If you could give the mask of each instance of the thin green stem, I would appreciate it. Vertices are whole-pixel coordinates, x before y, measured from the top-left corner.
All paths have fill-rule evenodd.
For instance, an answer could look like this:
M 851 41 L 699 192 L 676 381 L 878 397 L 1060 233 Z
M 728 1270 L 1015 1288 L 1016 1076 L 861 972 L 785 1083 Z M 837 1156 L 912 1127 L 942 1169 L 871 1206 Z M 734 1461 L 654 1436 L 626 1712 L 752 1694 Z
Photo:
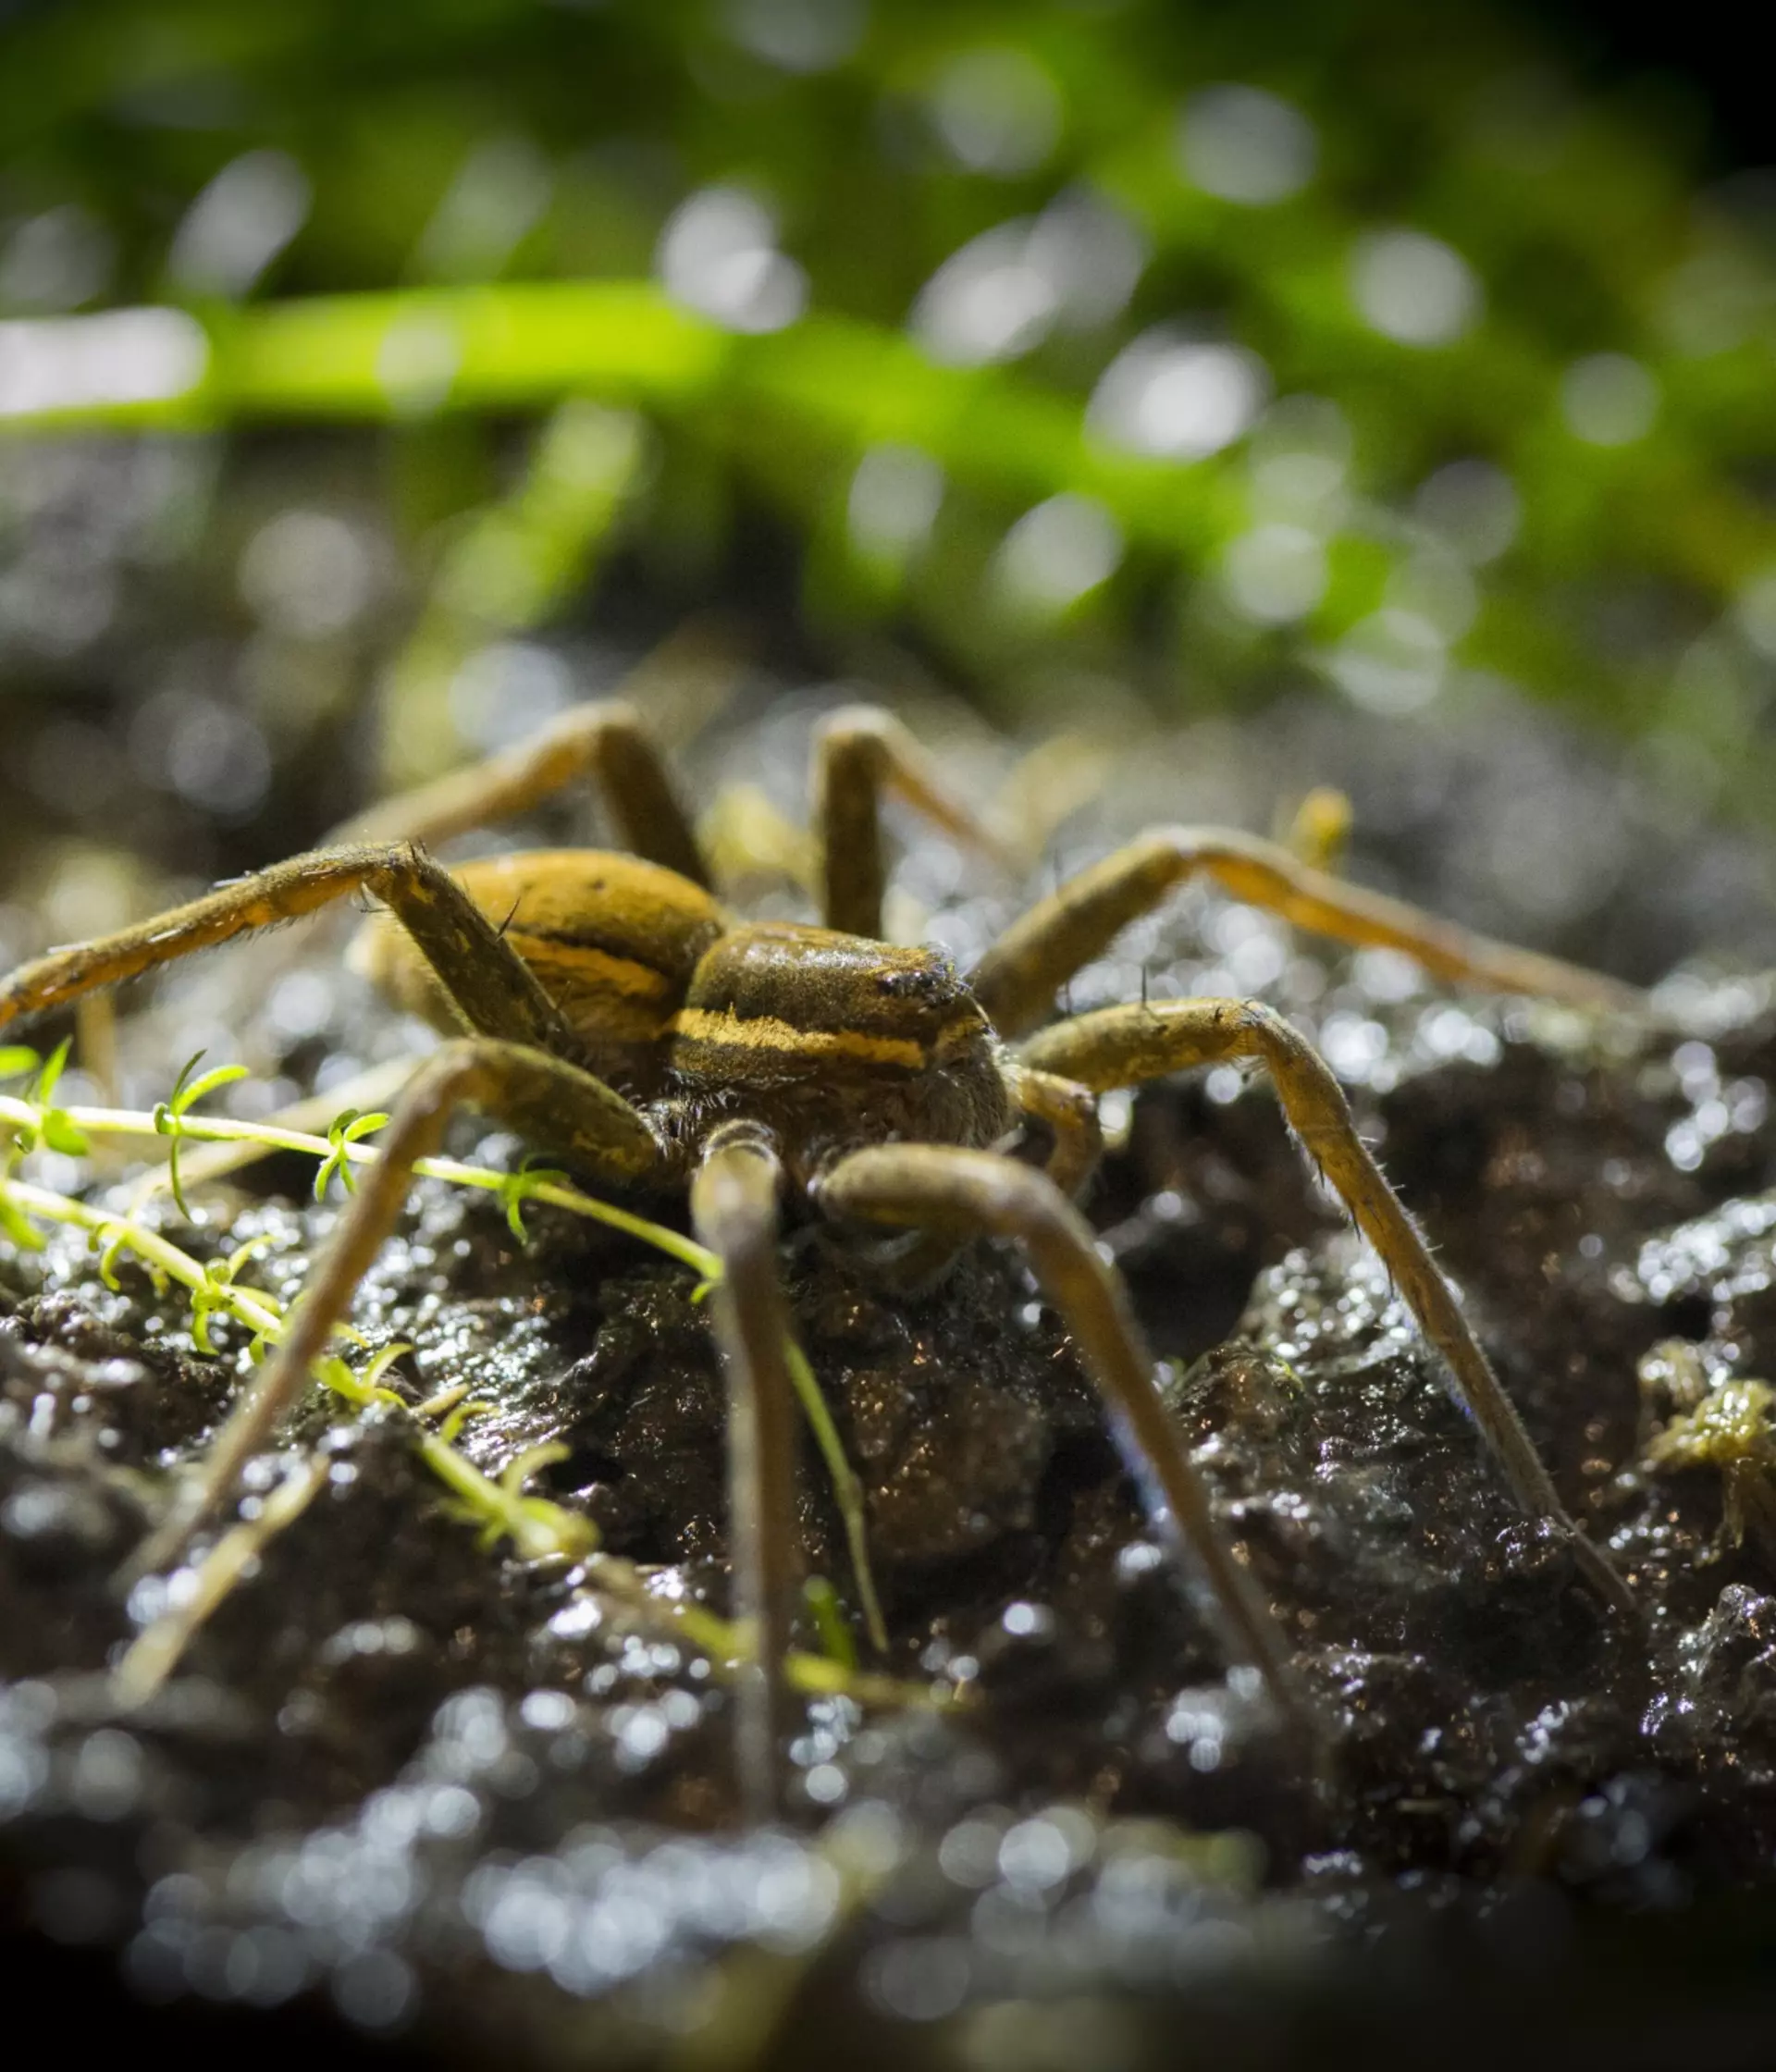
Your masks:
M 887 1632 L 870 1562 L 863 1487 L 851 1465 L 817 1379 L 800 1346 L 791 1338 L 785 1344 L 791 1379 L 829 1473 L 844 1526 L 866 1628 L 872 1647 L 880 1654 L 888 1650 Z
M 184 1286 L 208 1309 L 222 1308 L 269 1342 L 281 1328 L 277 1312 L 125 1215 L 100 1210 L 49 1190 L 11 1179 L 6 1190 L 20 1208 L 45 1220 L 78 1226 L 136 1252 L 146 1263 Z M 487 1192 L 510 1193 L 519 1180 L 524 1201 L 543 1202 L 632 1236 L 694 1270 L 706 1287 L 720 1281 L 723 1268 L 718 1255 L 682 1233 L 589 1195 L 558 1179 L 516 1176 L 440 1156 L 417 1160 L 414 1173 Z M 863 1491 L 806 1355 L 792 1337 L 787 1345 L 791 1378 L 834 1489 L 868 1637 L 879 1654 L 888 1649 L 886 1624 L 870 1561 Z M 248 1142 L 336 1163 L 374 1164 L 381 1155 L 375 1144 L 292 1129 L 270 1123 L 179 1113 L 173 1138 L 210 1142 Z M 57 1112 L 83 1134 L 166 1139 L 169 1131 L 153 1114 L 105 1106 L 77 1106 Z M 0 1124 L 31 1133 L 43 1122 L 42 1105 L 16 1096 L 0 1096 Z M 478 1474 L 451 1448 L 450 1461 L 432 1463 L 467 1501 L 462 1474 Z M 525 1530 L 520 1498 L 510 1528 L 517 1540 Z M 156 1187 L 170 1186 L 169 1174 L 154 1175 Z
M 11 1177 L 3 1183 L 12 1204 L 38 1220 L 86 1229 L 96 1240 L 125 1244 L 151 1269 L 230 1314 L 260 1338 L 274 1341 L 282 1331 L 282 1317 L 262 1294 L 217 1278 L 197 1260 L 164 1238 L 116 1212 L 106 1211 Z
M 631 1235 L 692 1268 L 705 1280 L 720 1279 L 721 1266 L 716 1255 L 684 1235 L 558 1182 L 542 1181 L 525 1188 L 524 1198 L 548 1203 Z M 376 1146 L 361 1142 L 337 1144 L 326 1137 L 265 1123 L 186 1115 L 179 1117 L 178 1135 L 203 1142 L 251 1142 L 326 1161 L 337 1158 L 357 1164 L 374 1164 L 381 1155 Z M 166 1139 L 151 1114 L 117 1108 L 74 1106 L 62 1111 L 76 1128 L 91 1134 Z M 450 1159 L 431 1157 L 415 1162 L 414 1173 L 486 1191 L 500 1192 L 510 1187 L 512 1175 Z M 30 1101 L 0 1095 L 0 1123 L 33 1128 L 41 1113 Z M 154 1175 L 156 1190 L 168 1184 L 165 1173 Z

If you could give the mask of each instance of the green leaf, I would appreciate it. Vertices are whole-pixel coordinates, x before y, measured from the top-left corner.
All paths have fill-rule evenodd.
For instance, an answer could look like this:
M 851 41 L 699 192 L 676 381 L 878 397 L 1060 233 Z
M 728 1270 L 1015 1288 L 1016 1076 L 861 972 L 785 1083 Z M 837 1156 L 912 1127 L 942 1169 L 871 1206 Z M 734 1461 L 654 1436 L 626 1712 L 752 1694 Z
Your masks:
M 825 1576 L 810 1575 L 804 1584 L 803 1596 L 813 1621 L 822 1652 L 847 1671 L 856 1671 L 858 1666 L 857 1645 L 836 1590 Z
M 29 1097 L 37 1104 L 45 1107 L 50 1105 L 55 1088 L 63 1073 L 70 1049 L 71 1039 L 66 1037 L 42 1066 Z
M 382 1382 L 383 1375 L 396 1361 L 415 1349 L 411 1342 L 396 1341 L 383 1348 L 373 1356 L 360 1378 L 362 1386 L 386 1396 L 393 1396 L 394 1392 L 385 1388 Z
M 130 1236 L 127 1225 L 120 1225 L 116 1227 L 99 1253 L 97 1270 L 104 1284 L 114 1291 L 119 1290 L 121 1285 L 116 1274 L 116 1264 L 120 1255 L 130 1248 Z
M 0 1047 L 0 1079 L 37 1073 L 43 1067 L 42 1054 L 28 1046 L 11 1045 Z
M 569 1175 L 559 1169 L 536 1167 L 528 1158 L 519 1169 L 507 1176 L 500 1190 L 508 1224 L 520 1245 L 528 1244 L 528 1234 L 523 1218 L 522 1204 L 544 1186 L 566 1186 Z
M 152 1116 L 156 1132 L 171 1139 L 168 1158 L 168 1186 L 181 1215 L 188 1221 L 193 1217 L 183 1193 L 179 1164 L 183 1117 L 198 1100 L 219 1087 L 249 1077 L 248 1067 L 239 1065 L 217 1067 L 194 1080 L 191 1077 L 205 1053 L 200 1049 L 181 1067 L 168 1100 L 156 1104 Z
M 0 1228 L 22 1251 L 42 1251 L 45 1241 L 42 1235 L 10 1199 L 4 1188 L 0 1188 Z
M 79 1157 L 86 1155 L 90 1148 L 87 1138 L 72 1124 L 65 1111 L 50 1110 L 43 1116 L 41 1128 L 43 1141 L 51 1149 L 69 1156 Z
M 345 1193 L 354 1192 L 356 1184 L 346 1148 L 384 1126 L 390 1119 L 385 1111 L 366 1114 L 349 1108 L 337 1116 L 328 1130 L 329 1153 L 318 1168 L 314 1185 L 314 1199 L 318 1202 L 325 1200 L 330 1182 L 337 1174 Z

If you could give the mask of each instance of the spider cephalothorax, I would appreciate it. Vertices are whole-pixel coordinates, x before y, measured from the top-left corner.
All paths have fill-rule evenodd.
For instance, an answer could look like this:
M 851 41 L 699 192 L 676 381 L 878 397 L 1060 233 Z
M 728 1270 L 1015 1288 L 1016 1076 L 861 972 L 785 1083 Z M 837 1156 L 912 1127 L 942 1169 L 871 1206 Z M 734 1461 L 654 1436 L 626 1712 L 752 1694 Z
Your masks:
M 952 798 L 904 729 L 870 708 L 839 713 L 816 737 L 815 786 L 823 926 L 734 921 L 713 895 L 698 844 L 633 711 L 592 707 L 513 754 L 375 811 L 320 848 L 112 937 L 53 953 L 0 985 L 0 1027 L 186 953 L 367 889 L 387 907 L 361 938 L 356 960 L 395 997 L 456 1035 L 419 1065 L 280 1344 L 231 1414 L 205 1467 L 142 1552 L 148 1565 L 173 1560 L 297 1398 L 402 1206 L 412 1170 L 462 1105 L 476 1106 L 612 1185 L 689 1187 L 694 1225 L 724 1266 L 717 1310 L 731 1391 L 731 1517 L 737 1601 L 758 1619 L 758 1655 L 741 1715 L 742 1772 L 768 1797 L 781 1738 L 781 1681 L 795 1578 L 793 1425 L 776 1240 L 784 1202 L 842 1228 L 902 1231 L 922 1275 L 981 1234 L 1020 1240 L 1169 1529 L 1205 1584 L 1233 1648 L 1257 1663 L 1286 1710 L 1303 1716 L 1280 1631 L 1214 1524 L 1203 1487 L 1165 1412 L 1127 1296 L 1071 1201 L 1096 1161 L 1095 1095 L 1196 1065 L 1250 1058 L 1268 1068 L 1296 1135 L 1384 1260 L 1527 1509 L 1550 1522 L 1600 1594 L 1633 1614 L 1626 1585 L 1572 1523 L 1424 1241 L 1356 1132 L 1338 1083 L 1306 1041 L 1267 1007 L 1231 1000 L 1161 1000 L 1046 1022 L 1057 990 L 1132 919 L 1197 871 L 1310 929 L 1409 952 L 1438 974 L 1602 1005 L 1634 1001 L 1606 979 L 1478 938 L 1307 866 L 1285 848 L 1227 831 L 1155 830 L 1082 873 L 1018 920 L 966 979 L 941 952 L 882 943 L 879 796 L 893 790 L 966 842 L 995 845 L 978 818 Z M 564 849 L 510 855 L 446 871 L 420 845 L 523 806 L 586 771 L 599 781 L 634 855 Z M 1007 1153 L 1018 1120 L 1038 1123 L 1046 1164 Z

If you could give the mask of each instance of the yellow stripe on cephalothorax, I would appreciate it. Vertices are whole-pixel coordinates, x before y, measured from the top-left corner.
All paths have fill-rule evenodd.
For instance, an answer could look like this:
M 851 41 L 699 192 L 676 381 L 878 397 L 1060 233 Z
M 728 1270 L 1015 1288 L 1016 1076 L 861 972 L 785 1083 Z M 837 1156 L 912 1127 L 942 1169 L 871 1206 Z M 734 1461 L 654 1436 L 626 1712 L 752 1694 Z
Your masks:
M 673 981 L 668 975 L 639 960 L 624 957 L 586 944 L 535 934 L 516 927 L 507 929 L 505 940 L 529 966 L 540 972 L 553 968 L 573 973 L 575 979 L 633 998 L 664 1000 L 673 990 Z
M 771 1016 L 741 1018 L 734 1013 L 687 1007 L 680 1009 L 668 1025 L 675 1034 L 696 1042 L 802 1058 L 844 1058 L 919 1071 L 929 1063 L 926 1047 L 914 1040 L 876 1036 L 852 1030 L 805 1030 Z

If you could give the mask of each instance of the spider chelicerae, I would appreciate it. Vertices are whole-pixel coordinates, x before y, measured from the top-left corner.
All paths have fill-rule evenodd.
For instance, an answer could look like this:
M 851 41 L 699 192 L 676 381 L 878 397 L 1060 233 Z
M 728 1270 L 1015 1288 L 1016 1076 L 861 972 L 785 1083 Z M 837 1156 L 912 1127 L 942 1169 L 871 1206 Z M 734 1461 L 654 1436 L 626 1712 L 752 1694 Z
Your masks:
M 1568 1540 L 1580 1573 L 1632 1618 L 1626 1584 L 1572 1521 L 1419 1232 L 1357 1133 L 1339 1086 L 1311 1044 L 1266 1005 L 1227 999 L 1152 1000 L 1052 1020 L 1057 993 L 1128 924 L 1198 873 L 1307 930 L 1410 954 L 1437 976 L 1597 1006 L 1634 1006 L 1640 997 L 1597 974 L 1480 937 L 1308 865 L 1288 848 L 1230 830 L 1152 830 L 1068 881 L 1017 919 L 966 976 L 940 951 L 882 941 L 883 797 L 894 795 L 963 843 L 992 851 L 994 838 L 901 723 L 875 707 L 846 708 L 817 730 L 811 783 L 822 925 L 734 919 L 713 894 L 708 863 L 655 746 L 631 707 L 586 706 L 515 750 L 370 810 L 331 842 L 114 935 L 51 952 L 0 984 L 0 1028 L 195 951 L 366 891 L 383 904 L 358 941 L 357 959 L 394 998 L 453 1035 L 416 1066 L 281 1341 L 239 1400 L 205 1461 L 137 1556 L 138 1569 L 172 1564 L 294 1403 L 404 1204 L 415 1160 L 434 1152 L 455 1112 L 475 1107 L 611 1187 L 688 1187 L 695 1230 L 723 1264 L 715 1310 L 730 1393 L 729 1496 L 736 1610 L 755 1622 L 756 1659 L 741 1682 L 738 1758 L 743 1778 L 773 1778 L 784 1727 L 783 1678 L 798 1567 L 792 1498 L 796 1440 L 777 1240 L 786 1202 L 846 1235 L 907 1233 L 877 1264 L 910 1288 L 981 1235 L 1018 1241 L 1186 1562 L 1218 1612 L 1229 1649 L 1256 1666 L 1287 1715 L 1307 1720 L 1280 1629 L 1214 1523 L 1204 1488 L 1164 1409 L 1131 1304 L 1074 1202 L 1099 1156 L 1096 1095 L 1193 1067 L 1255 1059 L 1268 1070 L 1296 1138 L 1380 1256 L 1525 1507 Z M 446 870 L 426 845 L 525 808 L 575 781 L 595 783 L 629 847 L 511 853 Z M 1031 1121 L 1046 1163 L 1014 1153 Z

